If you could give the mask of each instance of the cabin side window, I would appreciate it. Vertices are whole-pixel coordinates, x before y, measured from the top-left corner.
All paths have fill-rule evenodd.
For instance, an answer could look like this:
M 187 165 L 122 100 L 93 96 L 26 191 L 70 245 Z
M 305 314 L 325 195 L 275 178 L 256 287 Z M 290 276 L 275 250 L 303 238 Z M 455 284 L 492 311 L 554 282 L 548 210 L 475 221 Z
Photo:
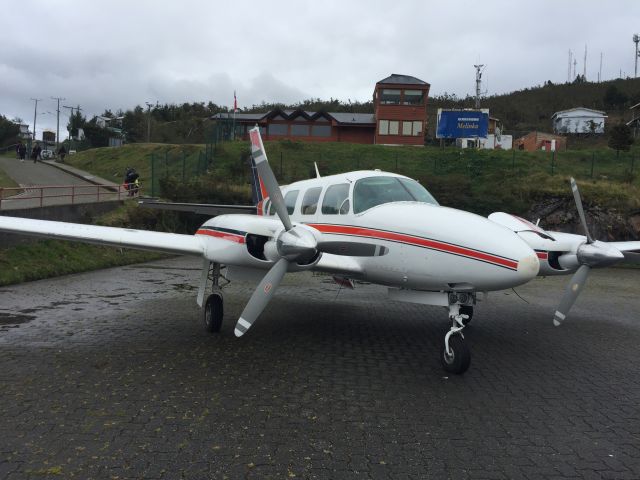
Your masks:
M 322 187 L 314 187 L 316 188 L 311 188 L 306 191 L 303 198 L 301 208 L 301 213 L 304 215 L 311 215 L 316 213 L 317 209 L 318 202 L 322 191 Z
M 290 215 L 294 213 L 296 201 L 299 193 L 299 190 L 294 190 L 287 192 L 287 193 L 284 198 L 285 205 L 287 209 L 287 210 Z
M 349 198 L 349 183 L 339 184 L 328 187 L 324 196 L 321 210 L 323 214 L 345 214 L 349 212 L 350 205 Z

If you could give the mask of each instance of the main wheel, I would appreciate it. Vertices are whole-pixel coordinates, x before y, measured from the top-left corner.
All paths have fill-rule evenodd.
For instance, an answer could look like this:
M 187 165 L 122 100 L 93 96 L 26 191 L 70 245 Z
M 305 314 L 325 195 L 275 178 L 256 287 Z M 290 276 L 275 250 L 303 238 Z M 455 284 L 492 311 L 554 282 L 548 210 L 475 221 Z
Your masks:
M 470 362 L 470 352 L 463 338 L 459 335 L 454 334 L 449 339 L 449 346 L 453 354 L 448 355 L 443 344 L 441 352 L 441 360 L 443 368 L 449 373 L 458 374 L 463 374 L 469 368 Z
M 205 329 L 210 332 L 219 332 L 221 328 L 223 319 L 223 301 L 222 296 L 218 293 L 213 293 L 206 300 L 203 317 Z
M 463 320 L 462 324 L 467 325 L 472 321 L 474 311 L 473 306 L 464 305 L 459 307 L 459 314 L 463 314 L 468 316 L 468 318 L 464 320 Z

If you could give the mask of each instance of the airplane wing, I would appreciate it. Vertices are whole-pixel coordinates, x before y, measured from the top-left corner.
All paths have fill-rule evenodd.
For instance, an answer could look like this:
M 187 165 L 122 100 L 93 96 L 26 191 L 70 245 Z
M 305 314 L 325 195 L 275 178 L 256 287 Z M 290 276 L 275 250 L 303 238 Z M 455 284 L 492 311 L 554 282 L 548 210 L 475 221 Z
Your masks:
M 625 260 L 633 262 L 640 263 L 640 241 L 623 241 L 621 242 L 606 242 L 610 245 L 622 252 L 625 257 Z
M 144 207 L 163 210 L 189 212 L 206 215 L 213 217 L 220 215 L 240 213 L 253 214 L 257 214 L 257 207 L 253 205 L 222 205 L 210 204 L 188 203 L 166 202 L 161 202 L 154 199 L 140 199 L 138 202 L 139 205 Z
M 145 250 L 158 251 L 173 254 L 204 256 L 204 244 L 198 236 L 110 227 L 90 225 L 0 216 L 0 231 L 15 233 L 61 240 L 73 240 L 88 243 Z

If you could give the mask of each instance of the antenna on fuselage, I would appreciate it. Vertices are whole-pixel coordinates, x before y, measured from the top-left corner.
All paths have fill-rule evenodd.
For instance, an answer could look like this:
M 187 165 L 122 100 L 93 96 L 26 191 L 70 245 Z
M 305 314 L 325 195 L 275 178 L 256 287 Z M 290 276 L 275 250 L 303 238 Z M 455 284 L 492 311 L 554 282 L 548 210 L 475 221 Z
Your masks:
M 319 172 L 318 166 L 316 162 L 314 162 L 314 165 L 316 174 L 316 178 L 321 178 L 321 176 Z

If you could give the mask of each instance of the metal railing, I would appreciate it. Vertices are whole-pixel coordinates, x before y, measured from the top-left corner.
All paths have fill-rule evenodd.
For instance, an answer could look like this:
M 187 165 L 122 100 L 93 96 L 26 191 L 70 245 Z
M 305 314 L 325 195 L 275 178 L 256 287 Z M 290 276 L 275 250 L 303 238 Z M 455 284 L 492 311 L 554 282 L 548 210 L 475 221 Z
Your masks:
M 37 208 L 49 204 L 68 204 L 85 203 L 95 201 L 119 200 L 138 197 L 142 190 L 141 186 L 136 187 L 132 185 L 101 185 L 72 185 L 5 187 L 0 187 L 0 209 L 9 202 L 13 205 L 20 206 L 30 200 Z M 51 202 L 50 199 L 58 199 Z M 61 199 L 68 199 L 67 202 Z

